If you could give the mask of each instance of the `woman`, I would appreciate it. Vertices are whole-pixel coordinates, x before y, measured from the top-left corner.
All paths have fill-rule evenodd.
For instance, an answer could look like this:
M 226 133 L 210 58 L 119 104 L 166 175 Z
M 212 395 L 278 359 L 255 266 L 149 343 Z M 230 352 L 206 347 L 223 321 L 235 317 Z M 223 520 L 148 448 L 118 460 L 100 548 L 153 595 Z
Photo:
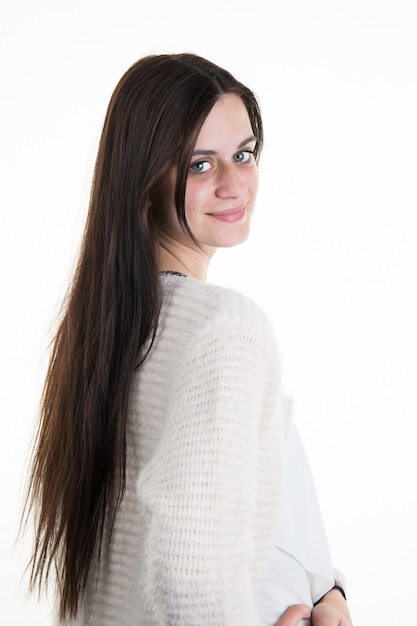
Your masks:
M 51 571 L 56 571 L 60 622 L 106 626 L 171 624 L 214 625 L 296 624 L 309 616 L 318 625 L 322 613 L 333 625 L 351 624 L 341 589 L 335 589 L 325 539 L 319 537 L 319 567 L 297 564 L 300 554 L 288 554 L 288 520 L 297 507 L 305 514 L 302 489 L 292 488 L 291 469 L 302 454 L 291 420 L 290 405 L 281 394 L 279 365 L 271 326 L 257 306 L 241 294 L 205 283 L 209 262 L 217 248 L 237 245 L 247 238 L 258 186 L 258 163 L 263 137 L 261 115 L 254 95 L 226 71 L 193 54 L 147 56 L 131 67 L 121 79 L 110 101 L 99 148 L 85 234 L 79 262 L 53 348 L 44 389 L 41 420 L 32 465 L 29 502 L 36 515 L 36 539 L 32 565 L 32 584 L 43 585 Z M 300 539 L 308 525 L 289 523 Z

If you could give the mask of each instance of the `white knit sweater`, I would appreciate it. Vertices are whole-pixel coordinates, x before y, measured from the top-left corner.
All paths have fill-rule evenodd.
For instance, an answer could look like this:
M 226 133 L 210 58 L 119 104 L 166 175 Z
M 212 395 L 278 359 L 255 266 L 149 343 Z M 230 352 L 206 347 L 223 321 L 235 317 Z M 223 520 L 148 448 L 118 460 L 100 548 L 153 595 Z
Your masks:
M 255 626 L 259 624 L 257 600 L 272 552 L 281 498 L 282 458 L 290 420 L 290 406 L 280 391 L 280 372 L 272 329 L 265 316 L 254 303 L 237 292 L 176 275 L 163 275 L 163 304 L 157 336 L 151 352 L 132 383 L 127 442 L 127 489 L 108 544 L 104 542 L 99 567 L 93 567 L 76 624 L 94 626 Z

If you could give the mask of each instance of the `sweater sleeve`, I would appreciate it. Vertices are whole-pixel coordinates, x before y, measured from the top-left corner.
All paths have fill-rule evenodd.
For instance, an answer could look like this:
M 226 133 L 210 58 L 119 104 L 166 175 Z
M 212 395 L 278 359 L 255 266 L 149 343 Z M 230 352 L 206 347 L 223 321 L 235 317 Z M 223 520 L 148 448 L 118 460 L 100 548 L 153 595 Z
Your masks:
M 264 330 L 252 321 L 237 316 L 212 322 L 189 347 L 173 377 L 175 381 L 163 434 L 153 457 L 143 470 L 138 483 L 139 500 L 149 522 L 146 540 L 145 577 L 157 614 L 158 623 L 186 626 L 255 626 L 259 624 L 257 609 L 256 562 L 259 558 L 257 540 L 266 540 L 276 521 L 267 520 L 267 532 L 263 534 L 261 508 L 267 516 L 274 514 L 274 508 L 259 500 L 272 494 L 274 488 L 265 484 L 274 480 L 274 475 L 266 476 L 267 446 L 271 457 L 279 451 L 279 444 L 270 438 L 279 435 L 275 422 L 279 421 L 279 412 L 268 396 L 268 379 L 274 371 Z

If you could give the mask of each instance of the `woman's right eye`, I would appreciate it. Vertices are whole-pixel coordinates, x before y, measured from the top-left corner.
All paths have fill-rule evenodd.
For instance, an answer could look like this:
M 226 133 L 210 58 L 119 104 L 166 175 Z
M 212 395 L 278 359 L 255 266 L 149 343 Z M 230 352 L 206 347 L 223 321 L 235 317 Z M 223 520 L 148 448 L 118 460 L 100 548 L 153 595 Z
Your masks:
M 192 164 L 190 169 L 195 173 L 204 173 L 210 169 L 210 162 L 208 161 L 199 161 Z

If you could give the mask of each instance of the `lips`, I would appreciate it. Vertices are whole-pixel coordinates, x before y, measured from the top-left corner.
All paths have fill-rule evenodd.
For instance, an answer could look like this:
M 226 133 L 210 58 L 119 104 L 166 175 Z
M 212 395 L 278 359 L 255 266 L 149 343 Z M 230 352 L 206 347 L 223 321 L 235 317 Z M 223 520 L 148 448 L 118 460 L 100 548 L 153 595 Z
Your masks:
M 245 215 L 246 209 L 246 205 L 241 206 L 227 210 L 208 214 L 212 217 L 218 220 L 231 223 L 236 222 L 242 219 Z

